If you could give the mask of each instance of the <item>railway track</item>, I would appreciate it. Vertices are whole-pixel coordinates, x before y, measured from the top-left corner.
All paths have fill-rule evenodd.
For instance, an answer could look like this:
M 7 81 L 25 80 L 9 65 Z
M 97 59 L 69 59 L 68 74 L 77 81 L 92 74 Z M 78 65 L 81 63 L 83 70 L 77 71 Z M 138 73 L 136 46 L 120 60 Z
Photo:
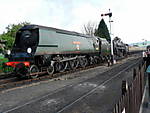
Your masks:
M 42 75 L 40 77 L 32 79 L 18 79 L 17 77 L 5 78 L 0 80 L 0 91 L 2 91 L 10 88 L 17 87 L 23 85 L 29 84 L 41 81 L 44 81 L 50 79 L 54 78 L 52 79 L 55 81 L 60 79 L 57 77 L 72 73 L 80 71 L 85 70 L 99 66 L 103 65 L 107 65 L 105 64 L 97 64 L 95 65 L 91 65 L 84 68 L 79 68 L 72 70 L 71 70 L 64 72 L 56 73 L 52 75 Z M 47 73 L 45 72 L 43 72 L 43 74 Z
M 19 79 L 16 77 L 11 77 L 9 78 L 1 79 L 0 81 L 0 85 L 3 85 L 17 80 Z
M 83 100 L 85 98 L 92 95 L 95 91 L 105 86 L 107 85 L 105 84 L 107 84 L 114 79 L 120 76 L 120 74 L 124 73 L 125 72 L 138 63 L 140 63 L 138 62 L 142 60 L 141 59 L 139 60 L 134 63 L 130 65 L 124 69 L 115 74 L 111 77 L 102 82 L 95 87 L 93 88 L 87 92 L 80 96 L 76 99 L 71 102 L 57 111 L 57 113 L 67 113 L 65 112 L 69 110 L 67 109 L 70 109 L 73 105 L 78 103 L 78 102 Z
M 49 93 L 50 94 L 44 95 L 44 96 L 30 101 L 26 103 L 13 108 L 6 111 L 3 113 L 10 113 L 8 112 L 14 113 L 18 111 L 19 112 L 26 112 L 33 111 L 33 108 L 35 111 L 40 109 L 39 103 L 42 103 L 46 101 L 47 100 L 55 99 L 59 98 L 60 100 L 60 102 L 58 104 L 56 101 L 56 106 L 54 103 L 54 106 L 50 104 L 46 110 L 44 109 L 41 112 L 61 113 L 67 113 L 72 112 L 68 109 L 70 109 L 76 104 L 78 104 L 78 102 L 82 101 L 86 98 L 93 94 L 97 89 L 101 88 L 110 82 L 114 80 L 123 73 L 127 72 L 126 71 L 134 66 L 141 61 L 141 59 L 135 60 L 137 59 L 131 61 L 133 62 L 129 65 L 129 62 L 125 64 L 121 64 L 118 66 L 114 67 L 114 68 L 112 71 L 108 70 L 108 71 L 103 73 L 103 76 L 95 76 L 97 77 L 93 79 L 91 79 L 91 78 L 75 84 L 71 84 L 63 87 L 54 91 Z M 82 87 L 85 88 L 82 86 L 89 84 L 89 83 L 96 84 L 98 85 L 96 85 L 91 87 L 91 86 L 86 89 L 87 90 L 81 91 L 83 90 L 79 91 L 77 89 L 74 93 L 74 89 L 78 87 Z M 97 78 L 101 78 L 102 77 L 103 79 L 99 79 Z M 69 110 L 69 112 L 65 112 L 68 110 Z M 45 111 L 47 110 L 51 110 L 49 111 Z M 105 78 L 103 78 L 103 77 L 107 77 Z M 32 107 L 32 108 L 30 107 L 31 105 Z M 69 96 L 70 95 L 72 96 Z
M 9 78 L 13 76 L 12 75 L 11 73 L 0 73 L 0 80 L 3 79 Z
M 41 75 L 40 77 L 32 79 L 19 79 L 16 77 L 12 77 L 9 73 L 9 77 L 7 74 L 6 78 L 4 78 L 0 79 L 0 92 L 4 90 L 12 88 L 17 87 L 24 85 L 33 83 L 46 80 L 48 79 L 52 79 L 52 77 L 54 81 L 57 80 L 59 80 L 57 77 L 72 73 L 80 71 L 85 70 L 99 66 L 104 65 L 109 65 L 106 63 L 100 63 L 102 64 L 97 64 L 88 66 L 84 68 L 79 68 L 72 70 L 67 71 L 53 74 L 54 75 L 44 75 L 46 76 Z M 116 60 L 118 61 L 123 59 L 125 58 L 120 58 L 118 59 Z M 134 56 L 137 56 L 137 54 L 134 54 Z M 44 74 L 47 72 L 41 72 Z

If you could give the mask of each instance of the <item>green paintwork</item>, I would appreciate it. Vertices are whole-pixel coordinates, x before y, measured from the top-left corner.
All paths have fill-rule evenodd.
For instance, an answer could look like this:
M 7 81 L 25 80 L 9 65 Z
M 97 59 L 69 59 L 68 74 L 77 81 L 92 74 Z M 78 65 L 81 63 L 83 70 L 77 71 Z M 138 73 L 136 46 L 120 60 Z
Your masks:
M 34 25 L 29 27 L 29 28 L 38 29 L 39 40 L 38 43 L 35 53 L 35 55 L 55 54 L 64 54 L 81 53 L 85 54 L 84 53 L 88 54 L 93 53 L 97 53 L 97 55 L 101 56 L 105 56 L 110 55 L 110 44 L 104 39 L 97 37 L 93 37 L 81 34 L 76 32 L 68 31 L 65 30 L 48 27 L 43 26 Z M 101 45 L 98 43 L 101 42 Z
M 61 53 L 66 53 L 66 54 L 70 52 L 77 51 L 82 51 L 82 53 L 86 53 L 89 52 L 87 53 L 95 52 L 95 48 L 93 46 L 93 42 L 92 38 L 87 38 L 82 36 L 78 36 L 64 33 L 58 32 L 54 29 L 39 28 L 39 43 L 35 54 L 37 54 L 37 55 L 42 53 L 46 54 Z M 74 42 L 80 42 L 80 44 L 74 44 Z
M 101 56 L 106 56 L 111 54 L 110 43 L 108 43 L 108 41 L 106 39 L 102 38 L 100 38 L 101 42 Z

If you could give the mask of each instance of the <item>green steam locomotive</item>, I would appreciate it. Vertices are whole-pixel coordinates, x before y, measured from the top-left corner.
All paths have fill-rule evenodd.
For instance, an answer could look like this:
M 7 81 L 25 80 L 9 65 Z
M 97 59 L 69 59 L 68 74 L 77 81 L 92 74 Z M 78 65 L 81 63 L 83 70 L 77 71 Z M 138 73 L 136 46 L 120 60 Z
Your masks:
M 75 69 L 79 67 L 84 67 L 88 65 L 94 64 L 109 60 L 111 59 L 111 53 L 110 44 L 106 39 L 98 37 L 85 35 L 76 32 L 59 29 L 55 28 L 36 25 L 27 25 L 23 27 L 16 33 L 16 38 L 12 50 L 8 52 L 9 56 L 8 55 L 9 61 L 4 65 L 9 66 L 14 68 L 14 72 L 18 77 L 22 77 L 27 76 L 32 78 L 39 77 L 37 76 L 41 73 L 46 72 L 49 74 L 53 74 L 55 72 L 62 72 L 66 70 L 73 69 Z

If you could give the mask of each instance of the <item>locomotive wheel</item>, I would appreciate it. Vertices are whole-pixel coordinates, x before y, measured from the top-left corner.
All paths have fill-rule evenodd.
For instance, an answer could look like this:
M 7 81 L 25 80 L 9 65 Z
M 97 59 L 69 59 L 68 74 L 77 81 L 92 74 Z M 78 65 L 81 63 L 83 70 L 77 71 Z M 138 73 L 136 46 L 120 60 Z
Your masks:
M 60 62 L 61 67 L 59 71 L 59 72 L 63 72 L 67 69 L 68 63 L 69 62 Z
M 90 63 L 89 61 L 90 65 L 91 65 L 95 63 L 94 60 L 93 56 L 92 58 L 91 56 L 89 59 Z
M 58 72 L 64 72 L 66 68 L 67 64 L 63 62 L 56 62 L 55 65 L 55 71 Z
M 88 63 L 88 62 L 87 58 L 80 58 L 79 61 L 81 67 L 86 67 Z
M 32 78 L 37 78 L 38 76 L 39 69 L 38 68 L 36 65 L 31 65 L 30 69 L 29 67 L 29 73 L 31 74 L 36 73 L 36 74 L 29 76 Z
M 54 66 L 50 66 L 47 68 L 47 72 L 50 76 L 51 75 L 54 73 Z
M 19 63 L 19 65 L 18 63 L 14 69 L 15 76 L 16 74 L 18 78 L 25 78 L 28 72 L 28 70 L 23 63 Z
M 105 62 L 105 59 L 102 55 L 100 58 L 100 62 L 103 63 Z
M 74 61 L 74 69 L 76 69 L 79 65 L 79 60 L 77 59 L 75 60 Z
M 76 69 L 78 67 L 79 63 L 80 62 L 76 59 L 77 60 L 73 60 L 69 61 L 69 65 L 71 69 Z
M 55 72 L 59 72 L 60 68 L 59 62 L 56 62 L 54 65 Z
M 100 59 L 96 57 L 94 57 L 94 64 L 99 64 L 100 63 Z

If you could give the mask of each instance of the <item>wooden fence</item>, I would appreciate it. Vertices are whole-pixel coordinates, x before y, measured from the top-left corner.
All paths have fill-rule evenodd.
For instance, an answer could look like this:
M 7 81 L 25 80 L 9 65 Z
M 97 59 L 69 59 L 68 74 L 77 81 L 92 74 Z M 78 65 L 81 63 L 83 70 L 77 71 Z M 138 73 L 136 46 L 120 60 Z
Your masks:
M 146 66 L 146 65 L 147 64 L 143 63 L 138 66 L 139 67 L 134 68 L 133 73 L 133 80 L 130 86 L 127 86 L 126 81 L 123 81 L 122 88 L 122 96 L 118 103 L 116 104 L 114 109 L 113 112 L 114 113 L 139 113 L 141 103 L 143 95 L 145 84 L 146 79 L 144 75 L 145 70 Z

